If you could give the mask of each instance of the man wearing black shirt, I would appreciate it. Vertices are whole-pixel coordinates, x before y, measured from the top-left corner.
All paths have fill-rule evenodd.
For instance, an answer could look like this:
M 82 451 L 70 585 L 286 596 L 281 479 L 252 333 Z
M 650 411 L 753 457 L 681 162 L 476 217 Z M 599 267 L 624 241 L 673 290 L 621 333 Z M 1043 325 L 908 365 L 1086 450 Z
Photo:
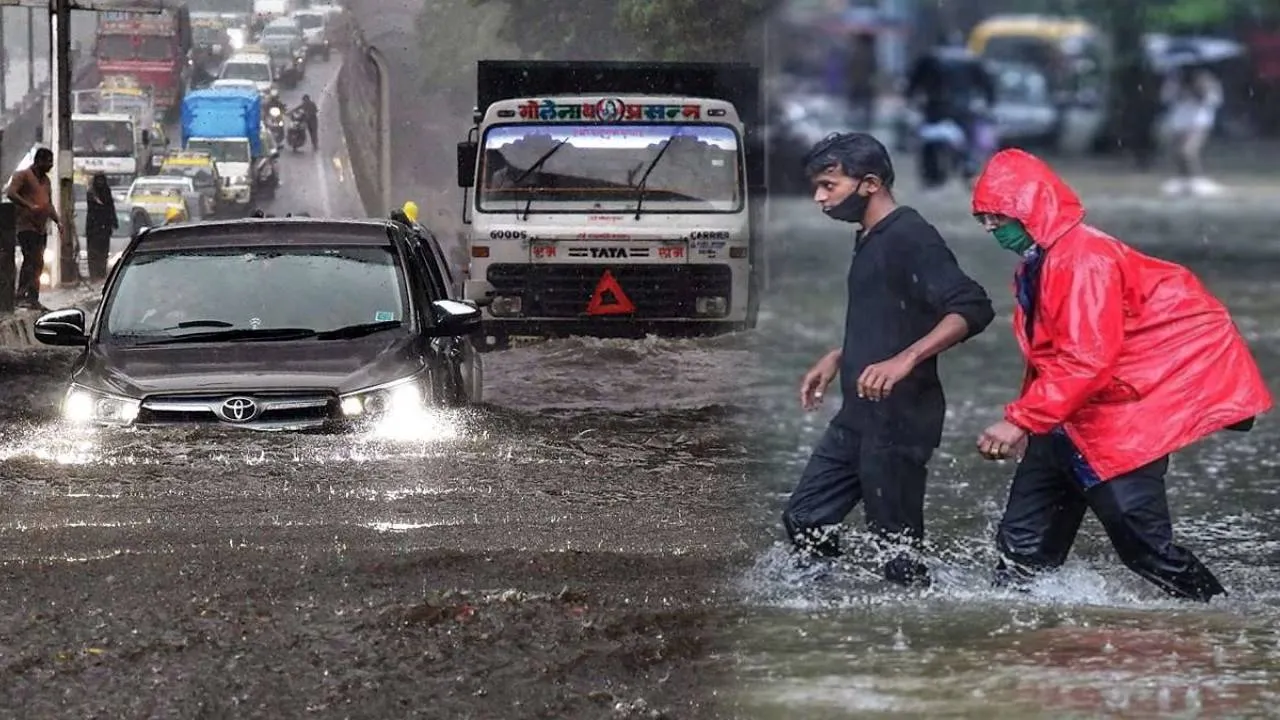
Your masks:
M 936 355 L 984 330 L 995 316 L 985 290 L 962 271 L 939 233 L 912 208 L 897 205 L 891 191 L 895 175 L 885 146 L 867 133 L 835 134 L 815 146 L 805 159 L 805 170 L 815 189 L 814 199 L 830 218 L 860 225 L 848 278 L 849 295 L 843 346 L 822 357 L 801 381 L 800 400 L 805 410 L 816 410 L 828 385 L 839 375 L 845 403 L 818 444 L 784 512 L 783 521 L 791 541 L 805 557 L 832 557 L 840 554 L 837 527 L 860 500 L 864 502 L 869 531 L 898 549 L 882 570 L 887 579 L 905 585 L 929 585 L 927 569 L 907 548 L 917 548 L 924 537 L 923 504 L 928 461 L 940 441 L 946 403 L 937 373 Z

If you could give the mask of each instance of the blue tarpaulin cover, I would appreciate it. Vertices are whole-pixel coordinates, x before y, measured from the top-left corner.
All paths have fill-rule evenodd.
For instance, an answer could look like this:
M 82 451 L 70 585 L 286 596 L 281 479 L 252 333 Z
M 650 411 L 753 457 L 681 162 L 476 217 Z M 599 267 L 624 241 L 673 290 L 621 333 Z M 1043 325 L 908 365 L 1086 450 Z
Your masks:
M 182 139 L 184 144 L 192 137 L 220 138 L 243 137 L 249 140 L 253 156 L 261 156 L 261 98 L 256 91 L 238 88 L 211 88 L 193 91 L 187 94 L 182 103 L 181 112 Z

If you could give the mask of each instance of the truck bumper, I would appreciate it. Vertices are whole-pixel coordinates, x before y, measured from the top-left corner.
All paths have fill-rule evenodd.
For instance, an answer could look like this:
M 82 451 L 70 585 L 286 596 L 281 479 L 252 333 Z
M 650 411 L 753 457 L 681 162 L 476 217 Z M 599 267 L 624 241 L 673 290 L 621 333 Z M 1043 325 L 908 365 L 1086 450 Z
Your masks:
M 632 320 L 624 318 L 600 319 L 546 319 L 497 320 L 485 318 L 482 328 L 474 339 L 479 350 L 484 351 L 500 350 L 521 339 L 550 339 L 572 337 L 586 337 L 610 339 L 640 339 L 650 336 L 677 338 L 712 337 L 748 329 L 746 323 L 726 320 Z

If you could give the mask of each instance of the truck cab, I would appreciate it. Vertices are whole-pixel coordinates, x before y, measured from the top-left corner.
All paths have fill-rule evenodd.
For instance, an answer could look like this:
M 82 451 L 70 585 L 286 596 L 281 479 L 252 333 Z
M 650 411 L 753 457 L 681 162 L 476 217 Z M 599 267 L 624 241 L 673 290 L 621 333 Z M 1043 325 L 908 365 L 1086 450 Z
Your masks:
M 485 349 L 503 348 L 511 336 L 619 336 L 716 334 L 754 327 L 758 306 L 760 216 L 765 196 L 762 161 L 755 139 L 759 114 L 759 73 L 754 67 L 732 64 L 648 63 L 514 63 L 485 61 L 480 64 L 476 125 L 458 152 L 458 182 L 463 189 L 469 263 L 463 296 L 485 307 Z
M 115 196 L 122 200 L 131 185 L 145 168 L 149 153 L 150 133 L 143 130 L 131 115 L 121 114 L 93 113 L 95 114 L 72 114 L 72 146 L 74 171 L 81 172 L 90 177 L 98 173 L 105 174 Z

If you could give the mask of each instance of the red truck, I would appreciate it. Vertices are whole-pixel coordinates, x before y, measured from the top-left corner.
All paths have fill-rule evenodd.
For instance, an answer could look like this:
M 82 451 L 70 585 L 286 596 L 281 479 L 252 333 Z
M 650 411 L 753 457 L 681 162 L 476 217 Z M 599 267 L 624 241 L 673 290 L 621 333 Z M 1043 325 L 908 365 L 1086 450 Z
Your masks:
M 133 78 L 139 86 L 150 89 L 157 110 L 164 112 L 178 108 L 191 77 L 190 52 L 193 46 L 189 11 L 185 5 L 174 4 L 157 14 L 148 14 L 112 11 L 99 14 L 95 45 L 95 55 L 98 69 L 104 81 L 113 76 L 127 76 Z

